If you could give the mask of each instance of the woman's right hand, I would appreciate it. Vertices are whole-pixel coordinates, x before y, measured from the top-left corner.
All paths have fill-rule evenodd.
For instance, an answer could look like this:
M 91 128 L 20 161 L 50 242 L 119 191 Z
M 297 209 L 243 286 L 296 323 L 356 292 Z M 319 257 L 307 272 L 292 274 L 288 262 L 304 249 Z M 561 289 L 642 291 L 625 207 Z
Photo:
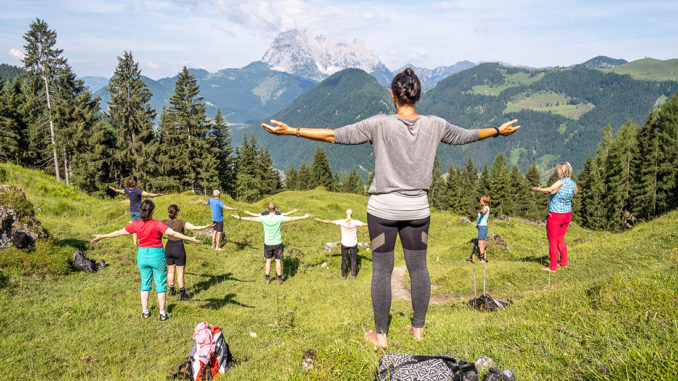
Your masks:
M 193 238 L 192 237 L 191 242 L 198 244 L 200 244 L 203 242 L 195 238 Z
M 96 235 L 93 237 L 95 238 L 90 241 L 91 243 L 95 243 L 102 239 L 104 237 L 101 235 Z
M 271 120 L 271 125 L 266 124 L 262 122 L 261 126 L 270 133 L 277 135 L 282 135 L 293 134 L 294 129 L 285 123 L 274 120 Z
M 517 123 L 517 119 L 514 119 L 514 120 L 507 122 L 503 124 L 498 128 L 499 130 L 500 135 L 505 136 L 506 136 L 510 135 L 521 127 L 520 125 L 513 127 L 514 124 Z

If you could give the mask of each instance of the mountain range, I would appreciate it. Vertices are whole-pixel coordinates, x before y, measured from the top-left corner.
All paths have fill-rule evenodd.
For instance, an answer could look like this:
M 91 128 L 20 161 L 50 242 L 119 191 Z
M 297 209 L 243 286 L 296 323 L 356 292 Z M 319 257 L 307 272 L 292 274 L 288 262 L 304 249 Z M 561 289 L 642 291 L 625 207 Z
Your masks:
M 469 157 L 479 166 L 490 163 L 500 151 L 506 154 L 510 165 L 516 165 L 524 172 L 534 161 L 543 172 L 559 161 L 566 160 L 579 170 L 588 156 L 594 154 L 604 126 L 609 124 L 615 131 L 629 119 L 641 125 L 651 109 L 657 107 L 678 90 L 678 81 L 653 82 L 633 79 L 629 76 L 576 66 L 571 68 L 533 69 L 510 67 L 494 63 L 484 63 L 455 74 L 439 82 L 436 87 L 424 93 L 416 108 L 419 113 L 438 115 L 457 125 L 470 129 L 495 127 L 508 120 L 518 119 L 522 127 L 515 135 L 457 147 L 441 146 L 437 152 L 444 170 L 450 165 L 462 166 Z M 319 127 L 335 129 L 379 113 L 390 113 L 394 111 L 388 91 L 366 72 L 355 69 L 347 69 L 334 74 L 298 98 L 287 108 L 273 115 L 272 119 L 280 120 L 296 127 Z M 297 166 L 303 161 L 311 162 L 317 143 L 291 137 L 279 137 L 268 134 L 256 124 L 234 133 L 234 142 L 238 143 L 244 134 L 254 134 L 259 142 L 270 150 L 275 166 L 281 169 Z M 332 168 L 343 174 L 353 168 L 361 168 L 364 176 L 374 167 L 370 145 L 343 147 L 325 144 Z

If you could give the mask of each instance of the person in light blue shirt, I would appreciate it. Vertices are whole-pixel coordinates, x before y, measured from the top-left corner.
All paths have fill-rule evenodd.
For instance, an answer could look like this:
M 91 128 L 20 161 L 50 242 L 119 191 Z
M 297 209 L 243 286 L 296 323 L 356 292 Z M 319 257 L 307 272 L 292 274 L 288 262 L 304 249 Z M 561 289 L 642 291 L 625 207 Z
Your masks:
M 572 215 L 572 204 L 571 200 L 578 191 L 577 184 L 570 178 L 572 174 L 572 166 L 567 162 L 561 162 L 556 165 L 556 170 L 560 179 L 548 188 L 534 187 L 531 190 L 549 194 L 550 201 L 548 206 L 549 214 L 547 221 L 547 234 L 549 245 L 550 262 L 549 267 L 542 269 L 546 271 L 555 272 L 559 263 L 561 268 L 569 266 L 567 247 L 564 240 Z M 560 252 L 560 259 L 558 255 Z
M 212 248 L 218 251 L 224 250 L 220 246 L 223 230 L 223 209 L 232 210 L 237 210 L 237 208 L 226 206 L 220 198 L 220 190 L 213 190 L 213 198 L 211 198 L 206 202 L 200 199 L 199 202 L 203 204 L 211 207 L 212 218 L 214 226 L 212 234 Z
M 477 222 L 476 226 L 478 230 L 478 236 L 477 236 L 481 262 L 487 262 L 485 242 L 488 232 L 488 228 L 487 223 L 490 213 L 490 207 L 491 199 L 489 195 L 483 195 L 480 200 L 482 206 L 478 213 Z

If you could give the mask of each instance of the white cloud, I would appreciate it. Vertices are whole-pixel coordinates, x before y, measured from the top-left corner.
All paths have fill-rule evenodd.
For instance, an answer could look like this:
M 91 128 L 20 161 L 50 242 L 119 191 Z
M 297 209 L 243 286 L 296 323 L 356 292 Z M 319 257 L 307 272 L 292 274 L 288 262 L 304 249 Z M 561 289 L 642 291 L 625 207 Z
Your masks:
M 155 70 L 160 68 L 160 65 L 157 64 L 153 62 L 148 62 L 147 66 L 151 69 Z
M 10 48 L 8 52 L 10 55 L 20 60 L 23 60 L 25 56 L 25 54 L 20 50 L 14 48 Z

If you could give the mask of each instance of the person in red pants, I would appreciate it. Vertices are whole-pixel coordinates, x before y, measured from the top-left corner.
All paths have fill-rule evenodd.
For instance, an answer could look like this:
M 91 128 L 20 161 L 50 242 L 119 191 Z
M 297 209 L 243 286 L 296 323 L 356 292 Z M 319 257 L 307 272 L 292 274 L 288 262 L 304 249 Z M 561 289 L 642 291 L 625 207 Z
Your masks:
M 572 210 L 572 204 L 571 200 L 578 191 L 576 183 L 571 179 L 572 171 L 571 165 L 567 162 L 557 163 L 556 170 L 560 179 L 547 188 L 533 187 L 532 190 L 549 194 L 550 195 L 549 210 L 549 215 L 547 219 L 547 235 L 549 242 L 550 266 L 542 270 L 553 272 L 557 271 L 558 261 L 560 258 L 560 267 L 568 267 L 568 257 L 567 248 L 564 239 L 568 227 L 571 220 Z

